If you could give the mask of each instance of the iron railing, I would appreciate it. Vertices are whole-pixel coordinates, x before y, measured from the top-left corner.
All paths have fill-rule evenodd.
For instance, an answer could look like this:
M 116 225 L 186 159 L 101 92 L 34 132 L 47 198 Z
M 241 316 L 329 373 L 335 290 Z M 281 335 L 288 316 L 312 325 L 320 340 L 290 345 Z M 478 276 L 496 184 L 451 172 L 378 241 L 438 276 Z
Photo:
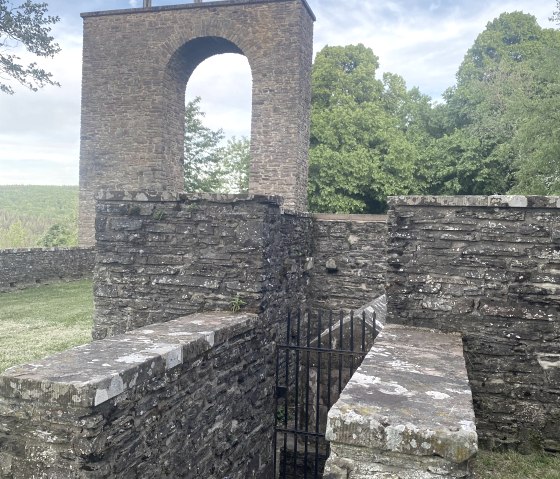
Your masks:
M 276 384 L 275 407 L 274 464 L 277 478 L 284 479 L 318 479 L 322 477 L 324 464 L 329 452 L 328 443 L 325 439 L 327 413 L 371 347 L 376 336 L 375 313 L 369 324 L 365 312 L 358 318 L 352 313 L 345 318 L 343 312 L 338 313 L 319 311 L 315 313 L 298 311 L 295 315 L 288 315 L 285 342 L 277 344 L 276 355 Z

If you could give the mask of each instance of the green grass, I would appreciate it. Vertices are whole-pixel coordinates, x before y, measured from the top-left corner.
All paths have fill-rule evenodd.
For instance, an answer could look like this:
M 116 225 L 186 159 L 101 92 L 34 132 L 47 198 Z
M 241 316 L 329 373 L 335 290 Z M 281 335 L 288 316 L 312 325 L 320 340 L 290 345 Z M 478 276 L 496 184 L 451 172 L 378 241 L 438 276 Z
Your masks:
M 63 225 L 72 232 L 77 231 L 78 199 L 78 186 L 68 186 L 0 185 L 0 248 L 23 247 L 33 247 L 50 226 L 57 224 Z
M 91 342 L 93 303 L 92 280 L 83 280 L 74 282 L 43 285 L 15 292 L 0 293 L 0 372 L 11 366 L 29 362 L 80 344 Z
M 474 469 L 475 473 L 474 478 L 477 479 L 560 479 L 560 455 L 555 456 L 551 455 L 537 454 L 523 455 L 513 452 L 500 453 L 484 451 L 479 451 L 475 463 Z

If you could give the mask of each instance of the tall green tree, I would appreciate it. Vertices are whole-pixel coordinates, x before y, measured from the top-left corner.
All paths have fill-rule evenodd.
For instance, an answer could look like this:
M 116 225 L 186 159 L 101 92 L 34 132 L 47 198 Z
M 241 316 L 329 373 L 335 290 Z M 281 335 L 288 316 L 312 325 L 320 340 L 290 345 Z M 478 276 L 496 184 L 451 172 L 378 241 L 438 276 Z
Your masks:
M 42 68 L 35 62 L 24 64 L 21 58 L 15 53 L 7 53 L 17 46 L 21 45 L 29 52 L 39 57 L 52 57 L 61 50 L 50 34 L 51 26 L 59 21 L 59 17 L 47 15 L 48 4 L 44 3 L 38 3 L 28 0 L 18 5 L 9 0 L 0 0 L 0 91 L 10 94 L 15 93 L 10 81 L 15 81 L 34 91 L 47 85 L 59 85 L 53 78 L 52 74 Z
M 467 53 L 457 73 L 457 85 L 446 92 L 444 96 L 446 103 L 442 109 L 445 115 L 443 135 L 437 140 L 432 154 L 439 159 L 431 186 L 432 192 L 440 194 L 506 194 L 516 183 L 516 164 L 519 153 L 515 139 L 526 118 L 527 105 L 542 93 L 537 77 L 541 67 L 543 52 L 548 40 L 548 33 L 538 25 L 535 17 L 519 12 L 503 14 L 488 24 L 486 28 L 477 38 Z
M 250 140 L 244 136 L 240 138 L 232 137 L 228 139 L 226 145 L 220 148 L 217 153 L 220 159 L 220 164 L 222 185 L 220 191 L 234 194 L 247 193 L 249 184 L 250 150 Z
M 515 162 L 516 169 L 515 174 L 516 184 L 512 189 L 512 193 L 551 195 L 560 195 L 560 79 L 558 73 L 560 66 L 560 30 L 545 30 L 547 40 L 537 58 L 539 68 L 534 72 L 532 81 L 535 86 L 535 92 L 533 96 L 523 99 L 519 103 L 519 109 L 524 120 L 520 125 L 514 143 L 517 154 Z
M 309 160 L 309 203 L 312 211 L 357 213 L 383 211 L 386 206 L 386 196 L 409 193 L 417 189 L 416 166 L 417 150 L 406 134 L 413 129 L 416 120 L 406 113 L 403 104 L 412 99 L 402 79 L 396 76 L 386 77 L 385 83 L 375 78 L 379 60 L 369 48 L 360 44 L 341 47 L 326 47 L 318 53 L 313 66 L 312 75 L 311 145 Z

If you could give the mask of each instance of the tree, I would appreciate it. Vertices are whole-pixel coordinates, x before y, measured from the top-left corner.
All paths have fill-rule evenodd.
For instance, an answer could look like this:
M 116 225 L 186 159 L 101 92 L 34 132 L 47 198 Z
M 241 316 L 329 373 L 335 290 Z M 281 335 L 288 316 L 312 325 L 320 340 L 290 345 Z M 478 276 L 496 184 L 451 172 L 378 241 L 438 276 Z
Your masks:
M 29 245 L 29 240 L 30 234 L 28 230 L 22 224 L 21 220 L 17 220 L 10 225 L 8 229 L 4 231 L 0 231 L 0 248 L 20 248 L 25 247 Z
M 59 17 L 47 15 L 48 4 L 44 3 L 36 3 L 30 0 L 16 6 L 9 0 L 0 0 L 0 91 L 10 94 L 14 93 L 13 87 L 4 81 L 11 79 L 34 91 L 47 85 L 59 85 L 53 78 L 51 73 L 38 66 L 37 62 L 32 62 L 26 65 L 22 63 L 21 57 L 14 53 L 2 53 L 21 44 L 29 52 L 39 57 L 52 57 L 60 51 L 60 47 L 54 40 L 50 33 L 52 25 L 59 21 Z
M 556 10 L 552 13 L 554 14 L 550 17 L 550 21 L 552 21 L 559 25 L 560 25 L 560 0 L 557 0 L 556 5 Z
M 44 233 L 38 241 L 36 245 L 43 247 L 50 247 L 73 246 L 77 245 L 77 230 L 72 231 L 64 224 L 57 223 L 50 226 L 48 230 Z
M 395 75 L 385 77 L 385 83 L 375 78 L 378 60 L 371 50 L 360 44 L 341 47 L 326 47 L 317 54 L 312 72 L 311 146 L 309 160 L 309 203 L 312 211 L 346 213 L 379 212 L 386 208 L 386 197 L 390 195 L 407 194 L 420 189 L 416 178 L 418 153 L 413 141 L 417 118 L 406 112 L 406 105 L 427 101 L 425 97 L 419 98 L 407 91 L 403 79 Z
M 222 184 L 220 191 L 237 194 L 242 193 L 247 193 L 249 184 L 250 150 L 250 140 L 244 136 L 239 139 L 233 137 L 228 140 L 226 145 L 218 149 L 217 155 L 220 159 L 221 163 L 220 167 L 221 171 Z
M 521 124 L 514 141 L 517 152 L 515 163 L 516 169 L 515 173 L 516 183 L 511 192 L 521 194 L 560 195 L 560 80 L 558 76 L 558 67 L 560 63 L 560 31 L 554 30 L 546 30 L 547 40 L 537 59 L 540 68 L 534 73 L 533 83 L 538 86 L 538 94 L 524 101 L 518 108 L 523 111 L 524 120 Z
M 444 96 L 446 103 L 443 107 L 445 117 L 443 135 L 436 142 L 432 153 L 438 160 L 430 191 L 437 194 L 505 194 L 516 184 L 516 163 L 519 153 L 516 137 L 526 119 L 528 105 L 542 94 L 542 89 L 537 79 L 548 34 L 538 24 L 534 16 L 518 12 L 502 14 L 487 25 L 467 53 L 457 73 L 457 85 L 447 90 Z
M 230 193 L 244 193 L 248 191 L 248 182 L 250 158 L 250 140 L 244 136 L 239 139 L 233 137 L 228 139 L 224 146 L 223 142 L 225 138 L 223 129 L 213 130 L 203 124 L 204 113 L 200 108 L 201 97 L 197 97 L 192 101 L 187 103 L 185 118 L 185 153 L 184 167 L 185 191 L 192 191 Z
M 185 190 L 191 192 L 201 191 L 208 192 L 217 192 L 222 184 L 220 165 L 219 146 L 224 137 L 223 130 L 212 130 L 204 125 L 202 121 L 204 114 L 200 108 L 201 97 L 197 97 L 186 104 L 185 121 L 184 162 L 184 172 Z

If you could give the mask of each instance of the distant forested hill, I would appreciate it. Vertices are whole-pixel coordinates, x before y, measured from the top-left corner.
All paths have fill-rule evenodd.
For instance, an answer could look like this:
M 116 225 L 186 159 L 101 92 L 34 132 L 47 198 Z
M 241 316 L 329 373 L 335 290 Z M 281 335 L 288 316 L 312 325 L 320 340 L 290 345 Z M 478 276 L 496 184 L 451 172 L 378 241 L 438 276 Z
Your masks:
M 6 186 L 0 185 L 0 248 L 30 247 L 39 246 L 70 246 L 77 244 L 78 186 Z

